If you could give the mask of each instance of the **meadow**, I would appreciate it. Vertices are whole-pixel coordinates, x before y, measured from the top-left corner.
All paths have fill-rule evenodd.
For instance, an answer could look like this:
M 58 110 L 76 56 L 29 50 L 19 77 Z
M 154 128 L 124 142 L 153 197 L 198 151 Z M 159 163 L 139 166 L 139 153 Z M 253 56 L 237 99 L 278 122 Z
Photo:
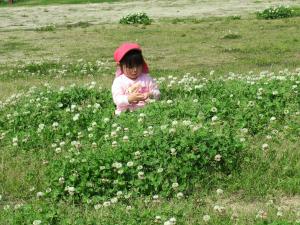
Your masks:
M 53 24 L 33 29 L 1 30 L 0 60 L 0 224 L 214 224 L 300 224 L 300 152 L 300 98 L 299 94 L 300 76 L 300 17 L 270 20 L 257 19 L 254 14 L 238 16 L 199 18 L 168 18 L 156 20 L 150 25 L 92 24 L 85 22 L 57 26 Z M 159 85 L 162 95 L 160 101 L 153 101 L 143 109 L 117 117 L 113 115 L 114 107 L 111 97 L 110 88 L 114 75 L 115 65 L 112 58 L 113 50 L 125 40 L 141 44 L 152 75 Z

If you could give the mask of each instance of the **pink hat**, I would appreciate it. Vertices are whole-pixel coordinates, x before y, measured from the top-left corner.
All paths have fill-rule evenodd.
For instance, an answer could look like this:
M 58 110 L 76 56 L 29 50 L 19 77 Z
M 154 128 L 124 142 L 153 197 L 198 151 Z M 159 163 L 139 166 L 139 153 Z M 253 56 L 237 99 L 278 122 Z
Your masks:
M 130 51 L 135 49 L 141 51 L 142 51 L 141 47 L 138 44 L 134 43 L 124 43 L 116 49 L 114 53 L 114 60 L 118 63 L 119 63 L 126 53 Z M 142 73 L 148 73 L 149 71 L 148 67 L 145 61 L 144 60 L 143 69 Z M 116 71 L 116 76 L 118 76 L 122 74 L 122 72 L 120 68 L 119 67 Z

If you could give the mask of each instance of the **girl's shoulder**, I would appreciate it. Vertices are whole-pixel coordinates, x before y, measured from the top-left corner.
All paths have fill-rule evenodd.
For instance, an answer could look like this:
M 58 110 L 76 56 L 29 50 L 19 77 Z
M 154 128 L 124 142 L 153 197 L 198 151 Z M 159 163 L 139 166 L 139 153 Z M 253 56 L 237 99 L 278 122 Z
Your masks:
M 140 77 L 142 79 L 148 80 L 152 80 L 152 78 L 149 73 L 142 73 Z

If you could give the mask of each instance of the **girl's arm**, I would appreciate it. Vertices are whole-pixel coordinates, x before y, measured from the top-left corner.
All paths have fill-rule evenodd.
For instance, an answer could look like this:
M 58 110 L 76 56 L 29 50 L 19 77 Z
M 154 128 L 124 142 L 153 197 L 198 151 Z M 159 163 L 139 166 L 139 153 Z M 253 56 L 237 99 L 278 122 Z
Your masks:
M 121 82 L 118 82 L 118 79 L 115 79 L 112 86 L 112 92 L 113 100 L 115 104 L 115 105 L 120 106 L 125 106 L 129 105 L 128 98 L 126 94 L 125 93 L 124 86 L 123 88 Z

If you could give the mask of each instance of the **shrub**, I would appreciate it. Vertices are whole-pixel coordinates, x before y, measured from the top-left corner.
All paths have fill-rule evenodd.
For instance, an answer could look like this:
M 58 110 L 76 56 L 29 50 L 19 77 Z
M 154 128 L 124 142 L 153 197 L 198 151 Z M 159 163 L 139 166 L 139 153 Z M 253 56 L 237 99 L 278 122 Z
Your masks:
M 51 31 L 49 32 L 54 31 L 56 30 L 56 26 L 54 24 L 50 24 L 48 25 L 36 28 L 35 31 L 43 32 L 46 31 Z
M 257 18 L 268 19 L 276 19 L 292 17 L 293 15 L 293 10 L 289 7 L 283 6 L 284 5 L 280 6 L 273 6 L 266 9 L 261 12 L 256 12 Z
M 120 19 L 119 23 L 122 24 L 137 24 L 150 25 L 152 21 L 152 19 L 150 19 L 146 13 L 139 12 L 141 13 L 136 13 L 130 14 Z

